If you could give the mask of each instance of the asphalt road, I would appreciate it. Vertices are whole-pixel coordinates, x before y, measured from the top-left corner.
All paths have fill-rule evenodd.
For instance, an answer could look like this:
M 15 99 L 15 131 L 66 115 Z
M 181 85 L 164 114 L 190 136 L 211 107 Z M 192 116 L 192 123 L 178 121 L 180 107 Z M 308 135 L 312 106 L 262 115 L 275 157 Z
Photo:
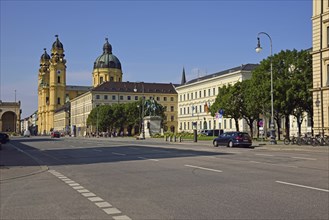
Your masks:
M 0 192 L 0 219 L 201 219 L 329 219 L 329 148 L 296 147 L 284 146 L 263 146 L 252 149 L 219 147 L 213 148 L 210 142 L 197 142 L 169 143 L 162 140 L 136 140 L 123 138 L 107 139 L 85 139 L 71 138 L 51 139 L 47 137 L 15 138 L 7 148 L 13 148 L 31 159 L 35 163 L 12 159 L 8 170 L 0 169 L 9 178 L 2 178 Z M 19 170 L 29 168 L 30 175 L 14 176 L 14 172 L 23 173 Z M 1 151 L 3 159 L 7 151 Z

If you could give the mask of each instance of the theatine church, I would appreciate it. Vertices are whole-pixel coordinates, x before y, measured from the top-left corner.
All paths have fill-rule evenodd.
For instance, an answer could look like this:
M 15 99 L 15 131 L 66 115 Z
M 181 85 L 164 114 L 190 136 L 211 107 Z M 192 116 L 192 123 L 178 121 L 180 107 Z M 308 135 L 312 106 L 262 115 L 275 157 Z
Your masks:
M 175 87 L 172 83 L 155 83 L 133 82 L 123 82 L 123 76 L 122 67 L 120 61 L 112 52 L 112 47 L 106 38 L 103 47 L 103 52 L 94 62 L 92 73 L 92 86 L 86 86 L 66 85 L 66 79 L 67 73 L 66 69 L 69 64 L 65 58 L 64 47 L 57 34 L 56 39 L 51 48 L 50 56 L 45 48 L 40 60 L 40 66 L 38 76 L 38 134 L 49 134 L 52 130 L 67 131 L 70 127 L 76 129 L 76 135 L 83 135 L 86 131 L 88 127 L 86 123 L 88 116 L 92 109 L 99 105 L 110 105 L 116 103 L 123 103 L 135 101 L 142 97 L 147 99 L 152 98 L 165 107 L 165 131 L 170 131 L 174 132 L 177 128 L 177 94 Z

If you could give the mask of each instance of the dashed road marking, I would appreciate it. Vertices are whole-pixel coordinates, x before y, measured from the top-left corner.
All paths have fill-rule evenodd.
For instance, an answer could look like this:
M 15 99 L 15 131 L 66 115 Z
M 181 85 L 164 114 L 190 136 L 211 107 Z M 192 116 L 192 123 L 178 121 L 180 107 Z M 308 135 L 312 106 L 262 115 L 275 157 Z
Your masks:
M 291 158 L 298 159 L 311 160 L 316 160 L 318 159 L 312 158 L 298 157 L 293 157 Z
M 119 153 L 113 152 L 112 153 L 112 154 L 122 156 L 126 156 L 126 154 Z
M 138 157 L 139 159 L 148 160 L 154 161 L 158 161 L 160 160 L 154 159 L 153 159 L 142 157 Z
M 186 165 L 184 166 L 198 169 L 210 171 L 217 172 L 222 172 L 224 171 L 209 168 L 202 167 L 191 165 Z
M 273 157 L 275 155 L 267 154 L 254 154 L 257 156 L 264 156 Z
M 113 207 L 112 206 L 112 205 L 107 202 L 98 202 L 94 204 L 101 208 Z
M 264 164 L 274 166 L 288 167 L 293 168 L 298 168 L 298 166 L 287 165 L 281 164 L 277 164 L 269 163 L 254 161 L 248 161 L 251 163 Z
M 103 201 L 103 199 L 99 197 L 92 197 L 88 198 L 90 201 L 94 202 L 98 202 Z
M 279 181 L 274 181 L 281 184 L 282 184 L 288 185 L 295 186 L 303 188 L 311 189 L 320 191 L 329 192 L 329 190 L 325 189 L 318 188 L 304 185 L 296 184 L 287 182 Z
M 115 214 L 119 214 L 122 212 L 116 208 L 106 208 L 102 210 L 108 214 L 112 214 L 110 215 Z
M 65 176 L 54 170 L 48 170 L 48 172 L 52 174 L 61 180 L 81 194 L 82 196 L 86 197 L 89 201 L 93 202 L 96 206 L 103 210 L 106 214 L 111 215 L 111 217 L 115 220 L 131 220 L 131 218 L 125 215 L 117 215 L 122 213 L 120 210 L 114 207 L 109 203 L 105 201 L 100 197 L 86 189 L 78 183 L 70 179 Z M 151 160 L 153 159 L 149 159 L 147 160 Z

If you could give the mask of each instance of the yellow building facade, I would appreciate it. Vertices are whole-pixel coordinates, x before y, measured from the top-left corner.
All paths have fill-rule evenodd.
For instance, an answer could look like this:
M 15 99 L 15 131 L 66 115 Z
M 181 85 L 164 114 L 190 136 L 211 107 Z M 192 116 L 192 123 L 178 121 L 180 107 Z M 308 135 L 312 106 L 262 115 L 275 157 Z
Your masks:
M 40 66 L 38 76 L 38 134 L 49 134 L 51 130 L 54 130 L 55 125 L 54 123 L 55 113 L 57 109 L 62 107 L 65 103 L 79 95 L 87 91 L 91 87 L 73 86 L 66 86 L 66 63 L 63 44 L 59 41 L 58 35 L 55 35 L 56 39 L 52 46 L 51 54 L 50 56 L 44 48 L 44 52 L 41 57 L 40 62 Z
M 329 136 L 329 0 L 313 0 L 313 14 L 312 18 L 313 36 L 313 48 L 312 52 L 313 64 L 313 108 L 314 134 L 322 133 Z

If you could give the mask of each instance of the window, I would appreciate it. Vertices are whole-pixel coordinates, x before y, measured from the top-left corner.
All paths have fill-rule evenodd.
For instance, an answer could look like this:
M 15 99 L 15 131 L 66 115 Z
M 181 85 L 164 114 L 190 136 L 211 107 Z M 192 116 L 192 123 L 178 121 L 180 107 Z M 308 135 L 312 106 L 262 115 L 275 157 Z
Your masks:
M 329 86 L 329 65 L 327 65 L 327 79 L 326 86 Z
M 164 97 L 164 101 L 167 101 L 167 97 Z
M 200 90 L 199 92 L 199 98 L 203 97 L 202 96 L 202 92 Z
M 182 108 L 180 108 L 180 115 L 182 115 Z
M 60 83 L 60 76 L 58 76 L 57 79 L 57 83 Z
M 208 89 L 208 96 L 211 96 L 211 91 L 212 90 Z
M 170 101 L 174 101 L 174 97 L 170 97 Z
M 123 100 L 124 99 L 123 96 L 120 96 L 120 100 Z
M 189 100 L 189 92 L 187 95 L 187 100 Z
M 213 88 L 213 97 L 215 94 L 215 88 Z
M 60 98 L 58 96 L 57 100 L 57 104 L 60 105 Z
M 156 100 L 159 101 L 160 101 L 160 97 L 156 97 Z
M 208 125 L 209 123 L 209 129 L 211 129 L 211 122 L 210 119 Z
M 104 83 L 103 82 L 103 77 L 100 77 L 100 84 Z
M 104 99 L 107 100 L 108 99 L 108 95 L 104 95 Z
M 110 82 L 113 82 L 114 80 L 114 78 L 112 77 L 110 77 Z
M 232 129 L 232 119 L 230 119 L 230 129 Z
M 167 106 L 164 106 L 164 111 L 167 111 Z
M 116 96 L 114 95 L 112 95 L 112 100 L 116 100 Z
M 171 116 L 171 121 L 174 121 L 174 116 Z
M 195 92 L 195 99 L 197 99 L 197 92 Z
M 100 95 L 96 95 L 96 99 L 100 99 Z
M 46 105 L 49 105 L 49 97 L 46 97 Z
M 184 116 L 186 113 L 186 108 L 184 106 Z
M 204 90 L 204 97 L 206 97 L 206 90 Z
M 174 112 L 174 106 L 169 107 L 171 108 L 171 112 Z
M 183 98 L 184 96 L 184 102 L 186 99 L 186 97 L 184 93 Z
M 187 107 L 187 114 L 189 114 L 190 110 L 189 109 L 191 108 Z
M 135 100 L 138 100 L 138 96 L 135 96 Z
M 191 93 L 191 99 L 193 99 L 193 93 Z
M 127 96 L 127 100 L 131 100 L 131 96 Z
M 200 114 L 202 111 L 202 106 L 200 104 L 199 109 Z
M 226 119 L 224 121 L 224 129 L 226 129 L 227 128 Z
M 329 47 L 329 26 L 327 26 L 327 47 Z

